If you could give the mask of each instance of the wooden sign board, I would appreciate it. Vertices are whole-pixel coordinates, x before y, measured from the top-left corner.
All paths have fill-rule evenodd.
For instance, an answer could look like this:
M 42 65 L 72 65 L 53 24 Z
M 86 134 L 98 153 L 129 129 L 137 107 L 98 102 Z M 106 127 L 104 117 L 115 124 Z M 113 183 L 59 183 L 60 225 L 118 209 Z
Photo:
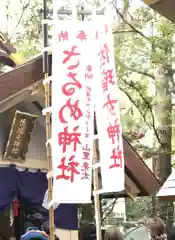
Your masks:
M 31 114 L 18 111 L 16 111 L 15 114 L 11 128 L 6 146 L 5 152 L 4 155 L 4 159 L 24 161 L 25 159 L 26 154 L 28 150 L 28 145 L 30 141 L 33 130 L 36 122 L 37 116 Z

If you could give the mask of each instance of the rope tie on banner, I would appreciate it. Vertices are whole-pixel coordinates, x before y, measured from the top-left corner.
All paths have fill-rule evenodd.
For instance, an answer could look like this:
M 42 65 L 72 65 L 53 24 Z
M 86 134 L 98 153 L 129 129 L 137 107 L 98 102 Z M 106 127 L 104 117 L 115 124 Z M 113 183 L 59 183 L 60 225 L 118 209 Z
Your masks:
M 52 52 L 52 48 L 48 46 L 49 47 L 46 47 L 42 48 L 41 52 L 42 54 L 46 52 Z
M 53 170 L 51 171 L 49 171 L 46 176 L 47 178 L 48 179 L 53 177 Z
M 45 107 L 42 111 L 42 113 L 45 117 L 46 113 L 52 113 L 52 107 L 51 106 L 46 108 Z
M 94 195 L 99 195 L 105 193 L 105 190 L 103 189 L 98 189 L 100 190 L 93 191 L 93 195 L 96 196 Z
M 100 168 L 101 164 L 100 166 L 100 162 L 96 162 L 98 163 L 92 165 L 92 168 L 95 169 Z
M 92 139 L 94 140 L 98 140 L 98 134 L 94 134 L 96 135 L 93 135 Z
M 41 22 L 43 26 L 44 24 L 51 25 L 53 22 L 53 20 L 45 19 L 44 18 Z
M 52 139 L 48 139 L 45 144 L 46 146 L 46 147 L 50 144 L 52 147 Z
M 48 204 L 48 207 L 51 208 L 55 203 L 52 199 Z
M 46 78 L 43 80 L 43 85 L 49 84 L 52 80 L 52 76 L 50 76 Z

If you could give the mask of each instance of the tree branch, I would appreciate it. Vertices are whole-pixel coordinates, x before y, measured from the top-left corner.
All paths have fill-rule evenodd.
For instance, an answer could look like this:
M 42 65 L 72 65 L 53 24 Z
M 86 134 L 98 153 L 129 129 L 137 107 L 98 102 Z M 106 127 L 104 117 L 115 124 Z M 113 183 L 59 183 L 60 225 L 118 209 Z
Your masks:
M 20 24 L 24 14 L 28 7 L 29 7 L 31 0 L 27 0 L 29 1 L 24 5 L 22 3 L 22 0 L 20 0 L 21 5 L 23 5 L 22 7 L 22 11 L 18 21 L 16 25 L 11 34 L 11 36 L 9 40 L 11 40 L 12 37 L 14 33 Z
M 122 31 L 118 30 L 116 30 L 112 32 L 113 34 L 122 33 L 135 33 L 135 31 L 133 30 L 120 30 Z
M 132 97 L 130 95 L 126 90 L 127 89 L 120 87 L 122 86 L 119 86 L 120 90 L 124 92 L 130 101 L 136 108 L 142 117 L 143 119 L 146 123 L 149 128 L 152 129 L 151 125 L 148 123 L 146 119 L 144 114 L 143 113 L 143 112 L 140 108 L 138 104 L 136 104 Z
M 140 70 L 129 67 L 125 64 L 122 62 L 121 62 L 119 58 L 116 57 L 118 56 L 115 56 L 117 60 L 118 63 L 125 68 L 127 68 L 129 71 L 137 73 L 151 78 L 154 80 L 156 79 L 154 75 L 150 73 L 149 73 L 145 70 Z
M 115 5 L 114 3 L 113 5 L 115 9 L 117 14 L 118 14 L 125 24 L 126 24 L 135 32 L 146 39 L 147 40 L 149 40 L 149 36 L 148 38 L 145 34 L 135 27 L 126 19 L 125 18 Z
M 143 75 L 151 78 L 155 80 L 156 79 L 154 75 L 151 74 L 146 71 L 137 70 L 132 68 L 128 68 L 130 71 Z
M 162 145 L 162 143 L 157 131 L 155 125 L 155 121 L 154 114 L 152 108 L 150 104 L 145 97 L 144 97 L 139 88 L 137 88 L 135 84 L 131 81 L 132 82 L 128 82 L 124 80 L 122 81 L 126 82 L 124 83 L 131 87 L 139 94 L 141 98 L 144 102 L 150 112 L 152 120 L 152 127 L 154 131 L 156 137 L 159 144 Z
M 116 203 L 117 199 L 118 198 L 114 199 L 114 201 L 104 210 L 103 215 L 106 211 L 107 213 L 107 211 L 111 206 L 111 208 L 107 214 L 106 215 L 106 216 L 102 218 L 101 222 L 104 222 L 107 218 L 112 212 Z
M 151 148 L 147 146 L 140 144 L 136 143 L 138 144 L 134 144 L 134 147 L 138 150 L 142 151 L 142 156 L 143 154 L 144 158 L 148 159 L 154 157 L 152 156 L 157 156 L 159 154 L 156 150 L 155 152 L 155 148 Z

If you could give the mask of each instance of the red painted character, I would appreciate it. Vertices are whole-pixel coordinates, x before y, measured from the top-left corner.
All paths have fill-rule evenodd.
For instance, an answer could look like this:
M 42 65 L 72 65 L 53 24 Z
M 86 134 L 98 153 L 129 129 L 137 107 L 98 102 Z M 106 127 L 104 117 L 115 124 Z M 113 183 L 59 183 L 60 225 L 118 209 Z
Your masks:
M 70 117 L 73 117 L 76 122 L 80 117 L 84 116 L 83 115 L 82 112 L 78 105 L 79 104 L 79 100 L 75 101 L 75 103 L 71 104 L 71 98 L 69 98 L 64 106 L 63 105 L 59 112 L 59 118 L 62 124 L 63 123 L 67 123 L 67 121 L 64 116 L 64 109 L 66 113 L 68 109 L 70 113 Z
M 85 138 L 89 138 L 90 134 L 88 133 L 85 133 L 84 136 Z M 88 126 L 87 128 L 87 132 L 88 132 Z
M 88 180 L 90 176 L 89 172 L 90 168 L 88 163 L 86 162 L 84 162 L 81 169 L 82 175 L 81 179 Z
M 109 70 L 103 72 L 104 76 L 104 79 L 102 81 L 102 85 L 103 91 L 108 91 L 108 84 L 114 85 L 115 83 L 113 75 L 113 69 L 109 69 Z
M 83 146 L 83 156 L 84 154 L 83 159 L 88 160 L 90 160 L 90 147 L 89 149 L 88 145 L 87 143 L 85 149 Z
M 71 57 L 76 56 L 82 55 L 80 53 L 76 52 L 75 53 L 75 49 L 77 49 L 77 46 L 72 46 L 71 50 L 70 51 L 66 50 L 62 52 L 66 55 L 68 56 L 64 58 L 63 63 L 64 64 L 68 62 L 71 58 Z
M 96 31 L 95 38 L 95 39 L 99 39 L 99 35 L 98 31 Z
M 108 33 L 109 30 L 107 24 L 106 25 L 105 23 L 104 28 L 105 33 Z
M 87 39 L 87 34 L 82 30 L 83 31 L 79 31 L 78 35 L 77 33 L 77 38 L 81 40 L 82 43 L 82 41 Z
M 88 79 L 92 79 L 93 78 L 92 67 L 91 65 L 88 65 L 86 69 L 86 71 L 85 78 Z
M 69 133 L 68 130 L 68 126 L 64 128 L 64 131 L 59 133 L 58 136 L 58 144 L 63 146 L 63 153 L 65 153 L 67 148 L 67 144 L 69 147 L 72 143 L 73 145 L 73 150 L 75 153 L 77 145 L 78 144 L 80 144 L 80 139 L 79 139 L 81 135 L 81 134 L 76 132 L 76 131 L 79 127 L 78 126 L 73 129 L 74 132 L 73 133 Z
M 90 134 L 89 133 L 89 123 L 90 122 L 86 121 L 86 129 L 85 138 L 89 138 Z
M 115 115 L 116 114 L 115 105 L 119 102 L 116 100 L 110 99 L 110 95 L 109 93 L 107 97 L 107 101 L 103 106 L 104 109 L 106 106 L 111 115 Z
M 117 124 L 117 120 L 116 120 L 114 125 L 111 125 L 111 123 L 107 129 L 107 131 L 109 139 L 110 139 L 112 140 L 112 144 L 115 144 L 115 140 L 116 136 L 119 143 L 120 138 L 121 131 L 120 130 L 120 126 L 121 125 Z
M 65 162 L 66 160 L 66 159 L 64 156 L 61 160 L 61 164 L 56 167 L 62 171 L 62 173 L 61 174 L 56 176 L 57 181 L 59 179 L 71 180 L 70 181 L 70 182 L 74 182 L 75 175 L 79 175 L 80 173 L 77 168 L 79 165 L 79 163 L 74 161 L 73 160 L 75 156 L 71 156 L 68 163 L 67 162 L 67 166 Z
M 82 86 L 78 81 L 76 78 L 77 74 L 78 73 L 74 73 L 70 72 L 66 75 L 70 78 L 71 78 L 72 81 L 67 83 L 63 85 L 62 90 L 63 94 L 67 95 L 65 96 L 70 96 L 74 94 L 75 92 L 75 87 L 79 89 L 83 88 L 82 87 Z
M 87 109 L 86 114 L 85 115 L 88 120 L 92 119 L 91 118 L 90 109 Z
M 115 168 L 122 168 L 122 152 L 119 148 L 117 149 L 114 148 L 112 152 L 112 154 L 110 158 L 113 159 L 114 163 L 109 166 L 110 169 Z
M 101 49 L 99 55 L 100 55 L 100 59 L 102 63 L 103 66 L 104 64 L 109 63 L 109 52 L 110 52 L 108 47 L 106 42 Z
M 87 86 L 86 86 L 86 94 L 88 102 L 92 101 L 91 100 L 91 98 L 92 88 Z
M 68 68 L 68 70 L 73 70 L 79 67 L 80 64 L 79 59 L 76 64 L 72 65 L 71 64 Z
M 63 85 L 62 90 L 63 94 L 67 95 L 65 96 L 70 96 L 75 93 L 75 88 L 73 87 L 77 87 L 79 90 L 81 87 L 81 85 L 77 79 L 76 80 L 77 73 L 74 73 L 70 71 L 67 75 L 71 80 L 71 82 L 69 82 Z M 66 50 L 62 52 L 68 56 L 64 58 L 63 63 L 64 64 L 68 62 L 71 58 L 71 57 L 81 55 L 80 53 L 76 52 L 75 53 L 75 49 L 77 49 L 77 46 L 72 46 L 71 51 Z M 76 69 L 80 65 L 79 60 L 78 60 L 76 64 L 68 66 L 68 70 L 72 70 Z
M 62 41 L 60 40 L 64 41 L 68 41 L 69 35 L 68 37 L 68 32 L 66 31 L 61 31 L 59 34 L 59 41 Z

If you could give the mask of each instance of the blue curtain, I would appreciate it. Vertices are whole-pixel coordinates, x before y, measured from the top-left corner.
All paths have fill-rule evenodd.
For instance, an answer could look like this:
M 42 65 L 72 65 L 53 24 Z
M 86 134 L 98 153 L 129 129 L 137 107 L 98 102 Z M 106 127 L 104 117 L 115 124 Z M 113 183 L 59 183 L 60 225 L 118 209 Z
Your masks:
M 16 195 L 17 197 L 17 182 L 16 173 L 16 169 L 12 168 L 8 167 L 10 168 L 0 168 L 0 211 L 2 211 L 8 207 L 12 202 L 15 197 Z
M 10 167 L 8 168 L 0 168 L 0 211 L 4 210 L 9 204 L 11 204 L 15 196 L 19 199 L 25 211 L 28 213 L 39 211 L 41 213 L 42 213 L 46 220 L 48 219 L 48 210 L 42 207 L 42 204 L 45 192 L 47 189 L 47 183 L 46 174 L 39 172 L 33 173 L 26 171 L 19 171 L 14 168 Z M 55 211 L 55 225 L 60 228 L 67 229 L 75 230 L 78 228 L 77 205 L 75 204 L 61 204 Z
M 30 209 L 26 209 L 26 212 L 32 209 L 33 211 L 37 210 L 40 211 L 45 217 L 47 221 L 48 218 L 48 210 L 42 207 L 42 204 L 45 192 L 47 189 L 47 185 L 48 183 L 46 178 L 46 174 L 39 172 L 35 173 L 27 172 L 21 172 L 17 171 L 18 175 L 18 186 L 20 193 L 21 202 L 24 203 L 24 207 L 30 206 Z M 77 209 L 77 205 L 75 204 L 61 204 L 55 211 L 55 225 L 60 228 L 76 230 L 78 227 Z

